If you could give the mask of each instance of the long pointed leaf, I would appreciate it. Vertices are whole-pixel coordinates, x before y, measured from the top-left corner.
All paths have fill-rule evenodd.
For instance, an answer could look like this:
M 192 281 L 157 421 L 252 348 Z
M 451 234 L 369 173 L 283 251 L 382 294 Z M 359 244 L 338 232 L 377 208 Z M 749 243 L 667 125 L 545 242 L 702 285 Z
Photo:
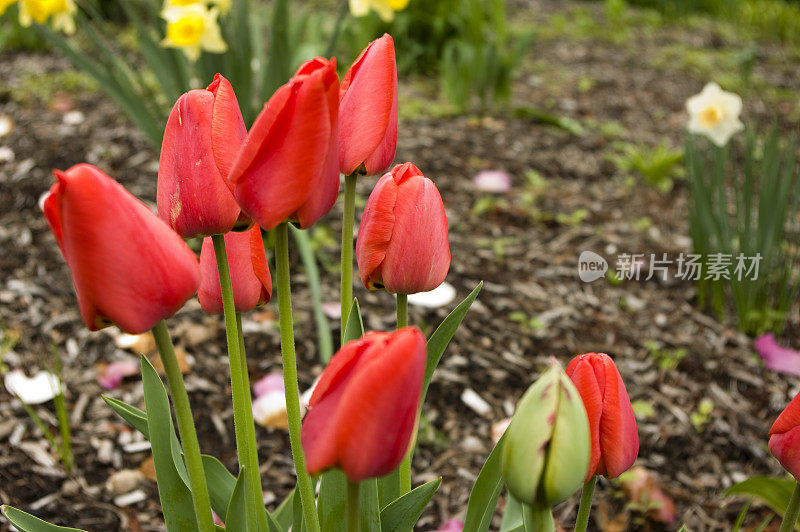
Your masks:
M 226 530 L 247 532 L 248 528 L 247 518 L 248 514 L 247 509 L 247 501 L 246 478 L 244 474 L 245 469 L 242 465 L 228 504 L 224 521 Z
M 463 532 L 487 532 L 503 485 L 501 470 L 501 452 L 505 436 L 505 434 L 490 453 L 475 482 L 470 494 Z
M 432 498 L 441 483 L 441 476 L 416 488 L 399 498 L 395 500 L 383 509 L 380 514 L 382 532 L 401 532 L 409 530 L 413 530 L 414 526 Z
M 10 506 L 0 506 L 0 511 L 12 525 L 21 532 L 87 532 L 79 529 L 57 526 L 46 522 L 32 515 Z

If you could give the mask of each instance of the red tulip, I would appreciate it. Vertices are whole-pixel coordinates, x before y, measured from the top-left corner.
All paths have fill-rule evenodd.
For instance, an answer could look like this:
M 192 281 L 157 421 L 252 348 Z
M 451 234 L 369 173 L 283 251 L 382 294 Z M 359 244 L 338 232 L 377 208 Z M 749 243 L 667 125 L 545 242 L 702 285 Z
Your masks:
M 301 438 L 307 461 L 307 470 L 313 475 L 333 467 L 339 467 L 351 482 L 387 475 L 398 466 L 408 451 L 415 429 L 426 360 L 426 343 L 423 334 L 416 327 L 408 327 L 392 333 L 369 332 L 360 339 L 346 343 L 333 358 L 322 374 L 309 403 L 309 410 L 303 421 Z
M 576 357 L 569 363 L 566 372 L 578 389 L 587 412 L 590 426 L 591 448 L 591 456 L 587 480 L 595 475 L 605 475 L 613 479 L 630 468 L 638 455 L 639 443 L 637 428 L 632 407 L 622 379 L 612 360 L 608 355 L 600 353 L 587 353 Z
M 316 58 L 302 64 L 294 77 L 271 97 L 253 125 L 231 171 L 231 180 L 235 186 L 235 196 L 244 211 L 268 231 L 287 219 L 299 222 L 301 228 L 308 228 L 331 209 L 336 200 L 339 188 L 337 115 L 338 111 L 338 77 L 335 70 L 335 61 Z
M 778 417 L 770 429 L 768 446 L 770 451 L 778 460 L 784 468 L 800 482 L 800 394 L 797 394 Z
M 261 231 L 258 226 L 254 226 L 246 232 L 229 232 L 224 236 L 234 296 L 235 308 L 237 312 L 246 312 L 269 301 L 272 293 L 272 283 L 267 263 Z M 203 310 L 209 314 L 223 314 L 223 308 L 220 283 L 212 239 L 208 236 L 203 242 L 200 257 L 200 286 L 198 292 L 198 299 Z
M 191 90 L 180 97 L 171 111 L 165 131 L 159 164 L 157 203 L 159 215 L 177 232 L 185 238 L 226 233 L 237 224 L 241 210 L 233 195 L 232 185 L 228 181 L 230 169 L 247 133 L 235 94 L 228 80 L 218 74 L 207 89 Z
M 348 175 L 358 171 L 367 175 L 379 174 L 390 166 L 396 154 L 398 109 L 398 84 L 393 37 L 385 33 L 366 47 L 349 69 L 342 80 L 340 91 L 339 130 L 339 166 L 342 173 Z
M 378 181 L 366 204 L 357 236 L 356 254 L 360 275 L 365 286 L 370 289 L 384 287 L 391 293 L 410 294 L 434 289 L 445 280 L 450 264 L 450 256 L 447 219 L 441 197 L 434 183 L 423 175 L 417 167 L 409 162 L 395 167 Z
M 81 163 L 65 172 L 53 171 L 57 180 L 43 204 L 44 213 L 71 272 L 82 317 L 89 330 L 95 330 L 116 323 L 122 330 L 135 334 L 147 331 L 160 321 L 172 315 L 196 292 L 199 281 L 199 269 L 196 256 L 172 229 L 118 183 L 93 166 Z

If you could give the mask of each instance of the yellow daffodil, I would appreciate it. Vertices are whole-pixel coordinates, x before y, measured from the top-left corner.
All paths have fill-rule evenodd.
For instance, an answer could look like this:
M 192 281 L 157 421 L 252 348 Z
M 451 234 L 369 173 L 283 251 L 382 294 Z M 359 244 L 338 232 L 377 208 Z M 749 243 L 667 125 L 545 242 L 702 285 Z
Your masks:
M 20 5 L 19 16 L 20 24 L 24 26 L 30 26 L 34 21 L 38 24 L 45 24 L 49 18 L 55 31 L 62 31 L 67 34 L 71 34 L 75 32 L 75 28 L 74 15 L 77 10 L 74 0 L 21 0 Z
M 232 0 L 165 0 L 164 5 L 164 10 L 174 6 L 183 7 L 195 4 L 216 6 L 223 15 L 230 11 Z
M 0 15 L 4 14 L 8 7 L 18 1 L 16 0 L 0 0 Z
M 174 5 L 162 11 L 162 16 L 167 22 L 167 30 L 165 39 L 161 42 L 161 46 L 180 48 L 190 60 L 194 61 L 198 59 L 202 50 L 214 53 L 222 53 L 227 50 L 227 46 L 221 35 L 221 31 L 217 20 L 219 12 L 217 8 L 208 8 L 201 3 L 193 3 L 183 6 Z
M 736 94 L 722 90 L 716 83 L 707 83 L 702 92 L 688 99 L 686 105 L 690 118 L 688 125 L 688 130 L 693 133 L 705 135 L 713 142 L 720 147 L 725 146 L 733 135 L 745 128 L 739 119 L 742 109 L 742 99 Z
M 353 16 L 358 17 L 364 16 L 368 14 L 370 10 L 375 10 L 384 21 L 389 22 L 393 20 L 395 12 L 405 9 L 410 0 L 349 0 L 350 11 Z

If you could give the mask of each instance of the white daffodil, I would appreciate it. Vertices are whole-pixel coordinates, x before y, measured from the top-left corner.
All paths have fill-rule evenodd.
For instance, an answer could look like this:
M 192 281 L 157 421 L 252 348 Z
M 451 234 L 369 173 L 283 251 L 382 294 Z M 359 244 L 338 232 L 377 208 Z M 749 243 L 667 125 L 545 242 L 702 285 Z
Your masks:
M 734 93 L 723 91 L 718 84 L 712 82 L 707 84 L 701 92 L 687 100 L 686 107 L 690 115 L 688 130 L 693 133 L 705 135 L 718 146 L 724 147 L 733 135 L 743 130 L 744 126 L 739 117 L 742 110 L 742 98 Z
M 361 17 L 367 15 L 370 10 L 375 10 L 384 21 L 389 22 L 393 20 L 395 12 L 406 8 L 410 0 L 349 0 L 351 14 L 356 17 Z
M 75 32 L 75 27 L 74 16 L 77 8 L 73 0 L 21 0 L 19 8 L 19 20 L 21 25 L 27 27 L 34 22 L 41 25 L 45 24 L 49 18 L 54 30 L 61 31 L 66 34 L 71 34 Z
M 217 20 L 219 12 L 217 8 L 208 8 L 201 3 L 194 3 L 183 6 L 173 5 L 163 10 L 161 15 L 167 22 L 166 38 L 161 41 L 161 46 L 180 48 L 191 61 L 197 61 L 202 50 L 214 53 L 224 53 L 227 49 L 227 45 L 222 38 L 220 28 Z

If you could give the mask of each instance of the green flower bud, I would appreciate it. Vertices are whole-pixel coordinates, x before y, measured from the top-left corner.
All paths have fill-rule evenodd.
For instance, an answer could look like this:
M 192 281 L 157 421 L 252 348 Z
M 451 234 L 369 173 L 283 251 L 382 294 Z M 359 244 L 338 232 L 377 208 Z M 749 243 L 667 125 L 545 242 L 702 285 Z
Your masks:
M 579 393 L 558 363 L 553 360 L 549 369 L 529 388 L 520 401 L 506 433 L 502 454 L 502 474 L 509 492 L 520 501 L 527 504 L 550 507 L 567 498 L 582 486 L 588 470 L 591 449 L 587 414 Z

